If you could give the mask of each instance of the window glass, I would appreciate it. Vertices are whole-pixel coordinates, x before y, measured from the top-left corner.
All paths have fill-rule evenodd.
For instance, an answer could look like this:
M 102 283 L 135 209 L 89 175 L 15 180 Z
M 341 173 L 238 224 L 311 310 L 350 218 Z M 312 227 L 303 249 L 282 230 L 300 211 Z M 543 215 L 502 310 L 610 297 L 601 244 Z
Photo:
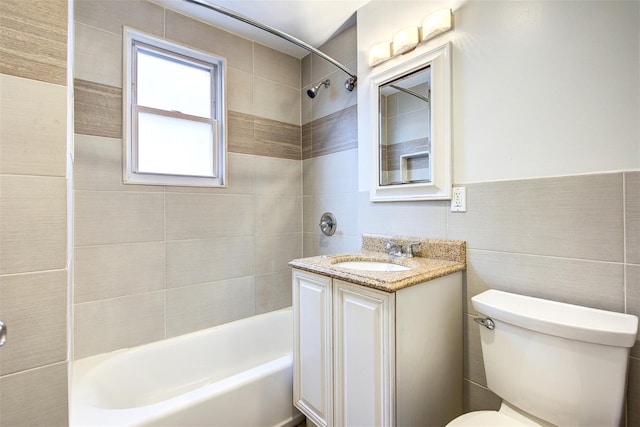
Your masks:
M 168 185 L 225 186 L 226 167 L 224 85 L 226 69 L 224 59 L 167 41 L 127 28 L 125 40 L 126 63 L 123 93 L 125 100 L 125 162 L 124 183 L 134 183 Z

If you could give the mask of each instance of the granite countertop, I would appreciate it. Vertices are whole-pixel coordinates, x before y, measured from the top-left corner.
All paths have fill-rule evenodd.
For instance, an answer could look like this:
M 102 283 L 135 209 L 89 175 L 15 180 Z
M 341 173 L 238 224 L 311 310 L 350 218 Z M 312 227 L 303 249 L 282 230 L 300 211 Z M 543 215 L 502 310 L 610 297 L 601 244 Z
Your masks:
M 391 236 L 363 235 L 362 251 L 358 252 L 317 256 L 292 260 L 289 265 L 295 268 L 323 275 L 387 292 L 392 292 L 427 281 L 466 269 L 466 242 L 455 240 L 431 239 Z M 356 270 L 335 266 L 335 263 L 360 260 L 386 262 L 410 267 L 411 270 L 385 272 Z M 404 245 L 409 242 L 419 242 L 414 249 L 414 257 L 410 258 L 389 256 L 382 249 L 386 240 L 392 240 Z

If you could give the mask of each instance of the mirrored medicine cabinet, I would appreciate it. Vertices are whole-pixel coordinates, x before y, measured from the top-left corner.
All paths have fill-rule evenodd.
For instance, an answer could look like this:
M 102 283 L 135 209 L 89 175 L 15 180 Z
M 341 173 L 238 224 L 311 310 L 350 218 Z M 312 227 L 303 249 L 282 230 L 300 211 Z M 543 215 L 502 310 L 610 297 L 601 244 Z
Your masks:
M 422 53 L 414 51 L 414 56 L 397 64 L 392 64 L 371 76 L 370 122 L 373 129 L 374 152 L 373 179 L 370 196 L 372 201 L 441 200 L 451 199 L 451 47 L 449 43 Z

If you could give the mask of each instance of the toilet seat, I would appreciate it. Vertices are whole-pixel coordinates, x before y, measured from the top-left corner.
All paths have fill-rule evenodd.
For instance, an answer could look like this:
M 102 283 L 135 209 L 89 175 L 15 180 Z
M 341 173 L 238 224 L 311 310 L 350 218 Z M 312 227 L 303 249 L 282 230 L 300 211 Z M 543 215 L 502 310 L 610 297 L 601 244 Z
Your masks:
M 520 427 L 531 426 L 531 424 L 525 424 L 516 419 L 513 418 L 496 411 L 477 411 L 464 414 L 456 418 L 449 423 L 448 423 L 446 427 Z

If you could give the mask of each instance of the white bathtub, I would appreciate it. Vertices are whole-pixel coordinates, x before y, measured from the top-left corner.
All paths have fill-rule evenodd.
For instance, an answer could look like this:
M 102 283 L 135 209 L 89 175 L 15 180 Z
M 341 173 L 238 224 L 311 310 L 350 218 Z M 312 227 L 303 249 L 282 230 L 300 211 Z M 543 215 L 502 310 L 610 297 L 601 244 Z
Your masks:
M 292 310 L 288 308 L 171 339 L 74 361 L 71 394 L 70 425 L 75 426 L 245 426 L 249 427 L 274 426 L 294 426 L 303 421 L 303 416 L 292 406 Z

